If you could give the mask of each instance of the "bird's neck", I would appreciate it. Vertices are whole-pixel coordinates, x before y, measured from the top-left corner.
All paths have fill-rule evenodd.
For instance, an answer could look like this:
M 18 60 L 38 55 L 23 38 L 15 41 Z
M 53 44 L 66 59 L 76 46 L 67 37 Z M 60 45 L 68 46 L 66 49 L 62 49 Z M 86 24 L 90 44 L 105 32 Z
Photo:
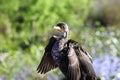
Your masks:
M 60 40 L 59 41 L 59 46 L 60 50 L 62 50 L 64 46 L 65 42 L 66 44 L 67 39 L 62 39 Z
M 68 35 L 65 39 L 63 36 L 59 37 L 58 37 L 54 35 L 53 37 L 57 40 L 54 45 L 54 49 L 58 51 L 60 51 L 64 48 L 64 44 L 68 41 Z
M 67 41 L 67 39 L 61 38 L 57 40 L 54 46 L 59 48 L 57 48 L 59 52 L 60 51 L 63 49 L 64 45 Z

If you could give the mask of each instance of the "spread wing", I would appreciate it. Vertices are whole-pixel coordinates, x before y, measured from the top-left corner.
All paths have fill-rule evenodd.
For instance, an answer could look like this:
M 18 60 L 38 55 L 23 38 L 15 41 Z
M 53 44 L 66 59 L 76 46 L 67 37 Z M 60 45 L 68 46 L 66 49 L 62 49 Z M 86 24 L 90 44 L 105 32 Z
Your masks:
M 67 80 L 79 80 L 81 76 L 80 71 L 79 61 L 75 52 L 72 44 L 71 45 L 69 44 L 68 57 L 69 64 L 68 67 L 67 76 Z
M 94 79 L 96 76 L 92 63 L 92 59 L 88 52 L 85 51 L 76 41 L 70 40 L 69 39 L 68 44 L 72 44 L 74 48 L 75 54 L 76 54 L 79 61 L 79 68 L 80 66 L 81 79 L 84 79 L 82 78 L 83 76 L 84 78 L 85 79 L 90 80 L 96 80 Z M 74 57 L 74 59 L 75 59 L 75 58 Z
M 89 54 L 82 50 L 84 49 L 80 48 L 79 48 L 79 51 L 80 55 L 79 56 L 80 66 L 81 70 L 80 68 L 81 72 L 81 76 L 82 74 L 81 79 L 81 80 L 85 79 L 86 80 L 97 80 L 97 76 L 96 75 L 92 64 L 91 57 L 88 57 L 91 55 L 87 55 Z M 86 76 L 83 76 L 84 75 Z
M 81 69 L 86 73 L 89 75 L 95 75 L 95 72 L 92 64 L 91 57 L 90 59 L 89 55 L 86 55 L 89 53 L 85 54 L 86 53 L 82 50 L 81 49 L 83 48 L 79 48 L 79 51 L 81 55 L 79 57 L 80 62 L 81 66 Z
M 51 37 L 49 42 L 45 49 L 45 51 L 41 61 L 37 69 L 38 73 L 44 74 L 49 71 L 57 67 L 57 66 L 54 61 L 51 54 L 52 47 L 53 45 L 56 41 L 57 40 L 53 37 Z

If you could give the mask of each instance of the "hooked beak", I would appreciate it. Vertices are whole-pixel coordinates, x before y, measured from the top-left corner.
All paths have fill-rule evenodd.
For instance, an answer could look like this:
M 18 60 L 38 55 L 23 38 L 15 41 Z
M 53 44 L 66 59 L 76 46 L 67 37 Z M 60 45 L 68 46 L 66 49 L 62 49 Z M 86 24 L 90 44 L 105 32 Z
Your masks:
M 61 32 L 62 30 L 59 26 L 55 26 L 54 25 L 53 30 L 56 30 Z

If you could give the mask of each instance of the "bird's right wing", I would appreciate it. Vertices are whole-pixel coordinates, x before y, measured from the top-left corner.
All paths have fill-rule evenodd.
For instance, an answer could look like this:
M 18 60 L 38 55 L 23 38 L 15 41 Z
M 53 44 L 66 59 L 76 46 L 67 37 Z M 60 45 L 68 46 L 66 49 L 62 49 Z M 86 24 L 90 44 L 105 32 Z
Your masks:
M 53 45 L 56 41 L 56 39 L 52 37 L 51 39 L 50 37 L 50 40 L 48 44 L 45 49 L 45 52 L 39 65 L 37 69 L 38 73 L 44 74 L 49 71 L 57 67 L 57 66 L 54 61 L 51 54 L 52 47 Z

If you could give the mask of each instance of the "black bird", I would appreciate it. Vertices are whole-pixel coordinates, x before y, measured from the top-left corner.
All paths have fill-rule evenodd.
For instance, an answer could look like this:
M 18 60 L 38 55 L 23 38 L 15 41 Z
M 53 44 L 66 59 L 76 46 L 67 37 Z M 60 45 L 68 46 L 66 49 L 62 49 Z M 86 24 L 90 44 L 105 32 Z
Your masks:
M 49 41 L 49 42 L 45 49 L 45 52 L 39 65 L 37 69 L 38 73 L 44 74 L 51 70 L 56 68 L 58 67 L 62 72 L 65 76 L 67 80 L 97 80 L 97 78 L 94 70 L 92 64 L 92 59 L 88 52 L 83 49 L 76 41 L 69 39 L 68 38 L 69 31 L 68 26 L 67 24 L 63 23 L 58 23 L 57 25 L 53 27 L 53 34 Z

